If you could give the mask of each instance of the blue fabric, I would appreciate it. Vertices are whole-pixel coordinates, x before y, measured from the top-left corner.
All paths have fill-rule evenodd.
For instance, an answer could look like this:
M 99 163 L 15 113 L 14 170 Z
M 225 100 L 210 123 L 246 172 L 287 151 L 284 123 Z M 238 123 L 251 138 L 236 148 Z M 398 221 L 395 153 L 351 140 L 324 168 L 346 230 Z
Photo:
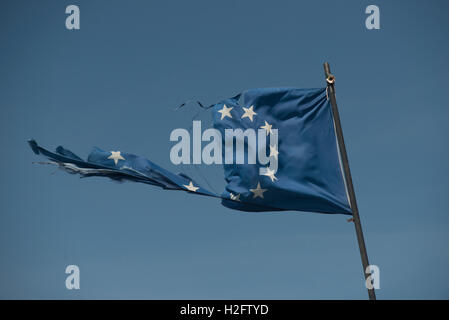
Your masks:
M 202 187 L 186 175 L 173 173 L 160 167 L 149 160 L 132 154 L 120 152 L 121 159 L 111 159 L 112 153 L 95 147 L 86 161 L 68 150 L 58 146 L 55 153 L 41 147 L 33 140 L 28 141 L 33 151 L 46 157 L 68 172 L 79 174 L 84 177 L 101 176 L 121 181 L 125 180 L 144 183 L 171 190 L 181 190 L 206 196 L 221 197 L 223 206 L 242 211 L 281 211 L 290 210 L 326 213 L 352 214 L 349 203 L 340 164 L 332 114 L 329 102 L 326 97 L 326 89 L 267 88 L 249 90 L 211 106 L 214 128 L 221 132 L 223 156 L 225 148 L 225 129 L 253 129 L 257 132 L 266 121 L 278 130 L 278 168 L 275 174 L 276 180 L 272 181 L 268 176 L 258 174 L 262 164 L 257 160 L 257 164 L 224 164 L 225 177 L 227 184 L 222 196 L 217 195 Z M 255 114 L 252 122 L 249 117 L 242 117 L 244 113 L 243 106 L 248 109 L 251 105 Z M 259 183 L 264 190 L 263 197 L 255 197 L 254 191 Z M 223 109 L 224 105 L 232 109 L 229 116 L 223 117 L 218 111 Z M 269 145 L 269 136 L 267 136 L 266 155 L 270 154 Z M 192 190 L 188 189 L 189 184 L 198 189 Z
M 278 180 L 272 181 L 269 176 L 259 175 L 260 165 L 242 164 L 224 164 L 225 177 L 227 185 L 222 196 L 222 204 L 230 208 L 245 211 L 259 211 L 292 210 L 329 213 L 352 214 L 341 169 L 332 113 L 330 104 L 326 96 L 326 89 L 265 88 L 248 90 L 237 96 L 212 106 L 214 127 L 221 132 L 223 139 L 222 149 L 224 154 L 225 146 L 225 129 L 259 129 L 267 121 L 274 129 L 278 129 L 278 169 L 275 175 Z M 247 117 L 241 118 L 245 111 L 241 108 L 252 106 L 256 114 L 252 121 Z M 232 117 L 224 117 L 218 112 L 224 105 L 234 108 L 230 112 Z M 250 189 L 256 189 L 258 182 L 264 190 L 263 198 L 254 196 Z M 240 201 L 230 201 L 230 193 L 239 195 Z M 267 156 L 269 153 L 269 142 L 267 138 Z
M 118 160 L 116 164 L 113 159 L 110 159 L 111 153 L 95 147 L 89 155 L 86 162 L 70 151 L 60 146 L 53 152 L 39 146 L 35 140 L 29 140 L 29 145 L 36 154 L 40 154 L 60 165 L 60 167 L 70 173 L 80 174 L 84 177 L 99 176 L 107 177 L 117 181 L 131 181 L 144 183 L 157 186 L 169 190 L 181 190 L 191 192 L 185 187 L 192 182 L 193 186 L 199 188 L 192 193 L 216 197 L 217 195 L 200 186 L 188 176 L 181 174 L 174 174 L 145 158 L 124 152 L 121 152 L 121 156 L 126 160 Z

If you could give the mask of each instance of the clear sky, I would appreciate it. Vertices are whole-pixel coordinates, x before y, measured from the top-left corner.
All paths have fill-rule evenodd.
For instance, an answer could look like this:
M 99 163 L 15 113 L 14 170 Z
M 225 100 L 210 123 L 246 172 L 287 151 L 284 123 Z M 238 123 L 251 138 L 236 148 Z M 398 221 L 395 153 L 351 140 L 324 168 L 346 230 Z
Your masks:
M 173 109 L 190 98 L 210 104 L 249 88 L 281 86 L 324 87 L 323 62 L 328 60 L 336 77 L 337 99 L 370 260 L 380 268 L 379 299 L 449 299 L 449 250 L 449 190 L 448 61 L 449 2 L 441 1 L 275 1 L 8 1 L 0 3 L 0 144 L 2 152 L 0 171 L 0 298 L 49 298 L 252 299 L 367 299 L 353 224 L 345 222 L 348 216 L 293 212 L 255 214 L 231 211 L 212 198 L 204 198 L 134 183 L 117 184 L 101 178 L 79 179 L 46 166 L 32 165 L 39 160 L 26 145 L 27 138 L 35 138 L 41 145 L 53 148 L 60 144 L 85 157 L 93 146 L 136 153 L 173 170 L 169 162 L 169 135 L 172 129 L 189 125 L 189 119 Z M 65 7 L 77 3 L 81 12 L 81 30 L 65 29 Z M 80 266 L 81 289 L 68 291 L 65 286 L 65 267 L 71 264 Z M 365 29 L 365 7 L 372 3 L 380 7 L 380 30 Z

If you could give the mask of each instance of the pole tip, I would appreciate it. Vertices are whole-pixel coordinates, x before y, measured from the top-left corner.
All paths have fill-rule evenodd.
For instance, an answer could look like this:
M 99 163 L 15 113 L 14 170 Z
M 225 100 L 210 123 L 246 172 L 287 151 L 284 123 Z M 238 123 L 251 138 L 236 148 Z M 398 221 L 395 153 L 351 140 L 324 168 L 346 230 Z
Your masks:
M 328 76 L 331 75 L 330 67 L 328 62 L 324 62 L 324 64 L 323 65 L 326 78 L 330 77 Z

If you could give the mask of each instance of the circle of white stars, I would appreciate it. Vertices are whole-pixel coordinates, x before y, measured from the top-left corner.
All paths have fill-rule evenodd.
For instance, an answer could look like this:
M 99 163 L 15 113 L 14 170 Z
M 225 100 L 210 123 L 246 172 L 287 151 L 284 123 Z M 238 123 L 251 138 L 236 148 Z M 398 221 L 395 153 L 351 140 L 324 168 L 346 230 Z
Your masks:
M 241 119 L 248 118 L 252 122 L 254 121 L 254 117 L 258 114 L 254 110 L 254 104 L 249 107 L 242 107 L 244 113 L 240 117 Z M 253 199 L 258 198 L 264 199 L 264 193 L 268 190 L 261 187 L 260 180 L 255 189 L 249 189 L 250 192 L 253 193 Z M 221 115 L 220 120 L 223 120 L 227 117 L 232 119 L 231 109 L 232 111 L 234 107 L 228 107 L 224 103 L 222 109 L 218 110 Z M 272 183 L 279 179 L 275 175 L 275 171 L 267 167 L 262 175 L 269 177 Z M 264 125 L 259 128 L 264 129 L 267 136 L 273 133 L 272 129 L 273 125 L 264 120 Z M 269 145 L 270 151 L 269 157 L 273 157 L 278 159 L 279 152 L 276 145 Z M 230 193 L 230 199 L 234 201 L 240 201 L 240 194 L 236 194 Z M 195 191 L 199 188 L 193 186 L 192 182 L 190 182 L 189 186 L 185 185 L 185 187 L 191 191 Z

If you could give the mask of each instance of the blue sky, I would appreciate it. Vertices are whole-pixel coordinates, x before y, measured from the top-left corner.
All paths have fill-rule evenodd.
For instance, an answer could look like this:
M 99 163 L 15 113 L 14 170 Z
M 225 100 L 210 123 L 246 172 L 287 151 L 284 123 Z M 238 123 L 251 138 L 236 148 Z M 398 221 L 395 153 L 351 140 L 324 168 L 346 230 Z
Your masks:
M 448 241 L 449 175 L 447 78 L 449 45 L 446 38 L 449 30 L 447 1 L 345 1 L 345 5 L 332 1 L 2 1 L 0 11 L 0 87 L 1 203 L 0 226 L 0 298 L 75 298 L 222 299 L 363 299 L 367 297 L 354 229 L 344 216 L 294 212 L 252 214 L 232 211 L 220 205 L 218 199 L 198 198 L 185 193 L 165 191 L 139 184 L 118 184 L 99 178 L 81 180 L 50 168 L 31 164 L 39 159 L 27 148 L 26 139 L 35 138 L 40 144 L 52 148 L 62 144 L 85 158 L 92 146 L 136 153 L 173 170 L 169 162 L 169 132 L 191 120 L 173 109 L 190 98 L 210 104 L 248 88 L 281 86 L 324 87 L 322 63 L 328 60 L 336 77 L 337 99 L 370 260 L 380 268 L 379 299 L 449 299 L 449 281 L 445 274 L 449 264 Z M 81 12 L 81 30 L 70 31 L 65 28 L 65 6 L 77 3 Z M 81 290 L 65 289 L 65 266 L 76 263 L 81 271 Z M 371 3 L 380 7 L 380 30 L 366 30 L 364 9 Z

